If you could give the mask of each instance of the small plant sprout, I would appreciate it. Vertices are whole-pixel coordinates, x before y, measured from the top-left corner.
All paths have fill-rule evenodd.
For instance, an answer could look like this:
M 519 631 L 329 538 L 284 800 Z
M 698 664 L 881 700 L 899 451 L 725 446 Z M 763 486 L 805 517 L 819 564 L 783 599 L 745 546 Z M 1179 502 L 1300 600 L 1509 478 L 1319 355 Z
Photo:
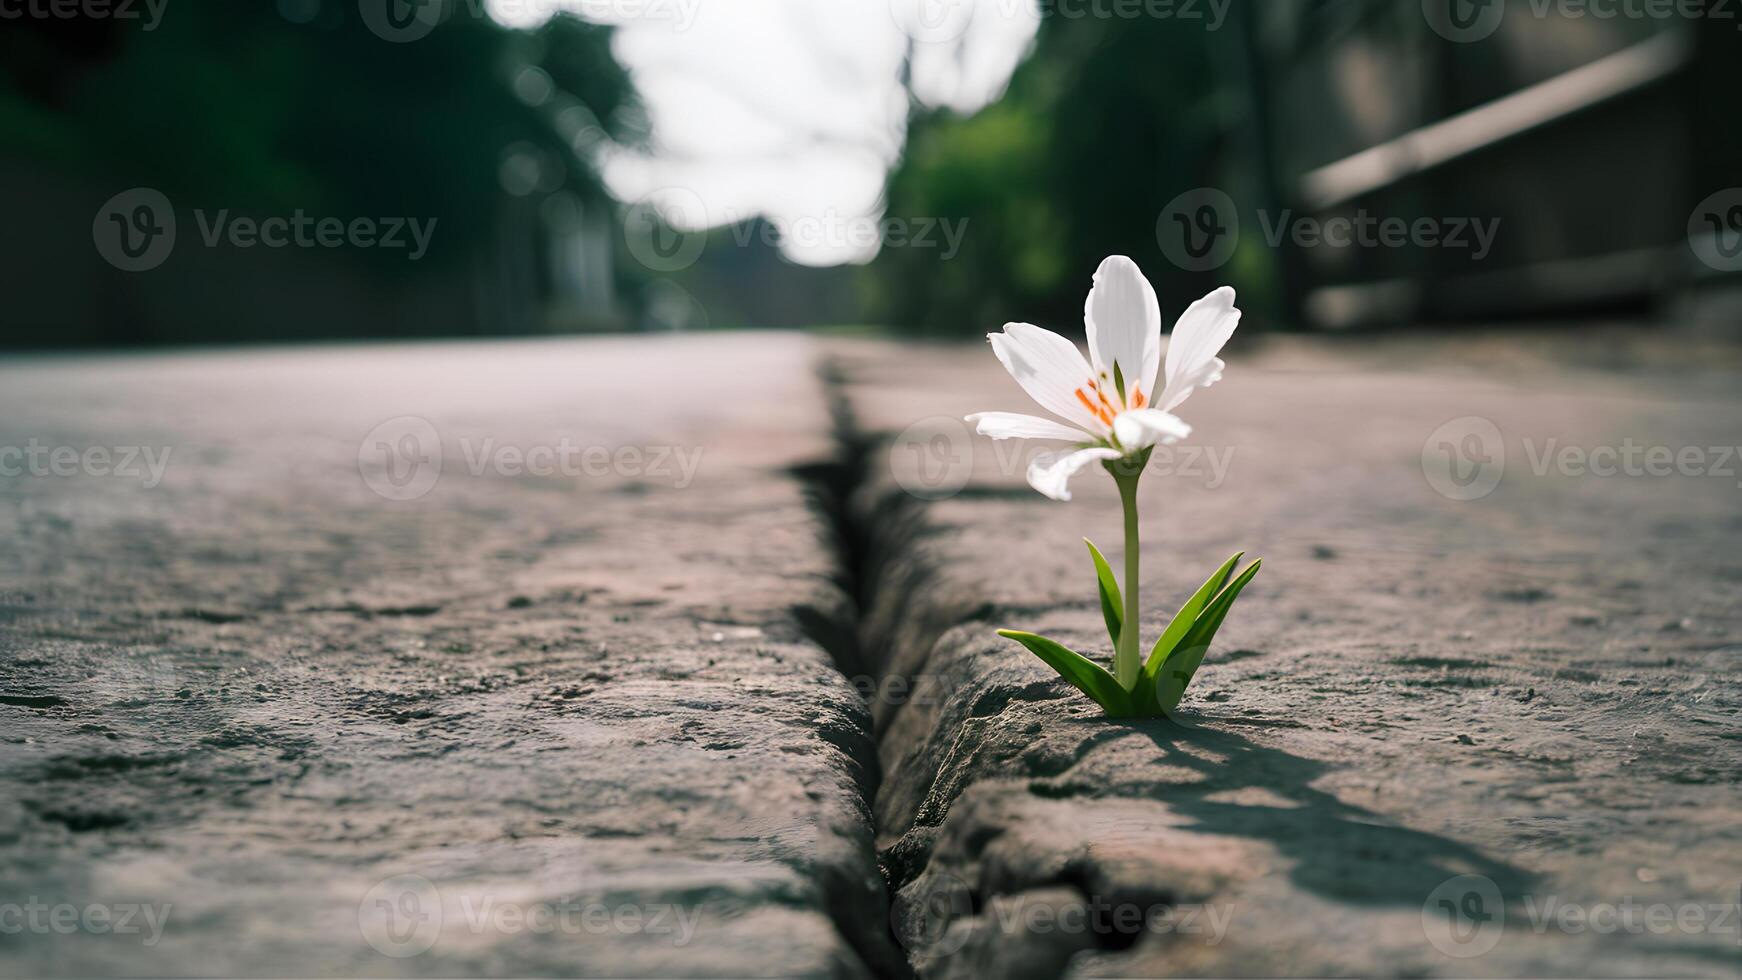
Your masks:
M 1115 479 L 1123 504 L 1125 540 L 1123 593 L 1109 563 L 1092 542 L 1086 542 L 1096 572 L 1102 614 L 1115 650 L 1113 671 L 1045 636 L 1003 629 L 999 635 L 1018 641 L 1115 718 L 1164 717 L 1173 714 L 1231 606 L 1262 564 L 1256 560 L 1236 574 L 1243 552 L 1226 560 L 1178 611 L 1144 660 L 1140 657 L 1138 481 L 1156 444 L 1170 444 L 1190 435 L 1191 427 L 1171 413 L 1197 389 L 1218 382 L 1226 364 L 1217 356 L 1241 320 L 1233 289 L 1223 286 L 1191 305 L 1176 322 L 1163 364 L 1159 307 L 1153 288 L 1131 259 L 1114 255 L 1101 262 L 1085 305 L 1089 360 L 1065 336 L 1025 323 L 1011 323 L 989 337 L 996 356 L 1029 396 L 1063 422 L 1036 416 L 991 411 L 966 417 L 992 439 L 1026 438 L 1069 442 L 1073 448 L 1037 454 L 1027 471 L 1028 483 L 1050 499 L 1069 501 L 1068 480 L 1084 467 L 1098 461 Z

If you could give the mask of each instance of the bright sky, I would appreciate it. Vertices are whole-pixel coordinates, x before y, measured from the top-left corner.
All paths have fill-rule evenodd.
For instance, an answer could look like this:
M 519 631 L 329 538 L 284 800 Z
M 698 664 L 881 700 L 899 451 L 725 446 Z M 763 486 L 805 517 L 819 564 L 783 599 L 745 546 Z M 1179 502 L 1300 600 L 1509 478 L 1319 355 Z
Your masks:
M 926 104 L 971 111 L 997 98 L 1032 40 L 1040 20 L 1034 0 L 488 0 L 491 17 L 511 27 L 535 27 L 560 8 L 601 23 L 617 24 L 614 54 L 631 73 L 653 125 L 656 144 L 651 156 L 614 154 L 603 161 L 606 184 L 623 201 L 651 199 L 676 226 L 694 229 L 763 215 L 783 232 L 783 253 L 798 263 L 822 265 L 869 260 L 878 247 L 862 233 L 882 216 L 881 192 L 886 172 L 899 156 L 908 107 L 900 76 L 911 49 L 913 92 Z

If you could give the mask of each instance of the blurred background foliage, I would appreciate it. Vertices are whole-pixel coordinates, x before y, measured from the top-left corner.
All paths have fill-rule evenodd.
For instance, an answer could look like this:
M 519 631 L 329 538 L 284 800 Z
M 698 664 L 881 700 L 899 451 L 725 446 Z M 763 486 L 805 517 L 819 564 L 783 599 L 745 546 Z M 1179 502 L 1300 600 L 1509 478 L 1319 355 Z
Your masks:
M 1220 30 L 1183 18 L 1048 17 L 1002 98 L 972 117 L 920 108 L 911 119 L 905 156 L 891 174 L 887 204 L 892 214 L 965 216 L 971 227 L 959 258 L 945 263 L 916 250 L 885 249 L 865 272 L 862 296 L 874 319 L 930 336 L 973 336 L 1014 318 L 1074 331 L 1090 272 L 1106 253 L 1132 255 L 1155 282 L 1167 320 L 1193 298 L 1224 282 L 1237 286 L 1250 327 L 1344 329 L 1407 324 L 1602 316 L 1737 322 L 1736 275 L 1695 258 L 1690 220 L 1718 221 L 1724 242 L 1742 242 L 1742 206 L 1724 210 L 1723 189 L 1742 183 L 1741 89 L 1714 80 L 1742 63 L 1742 36 L 1727 17 L 1541 15 L 1527 0 L 1461 7 L 1492 18 L 1490 35 L 1458 40 L 1429 22 L 1433 4 L 1379 0 L 1274 0 L 1232 4 Z M 1165 222 L 1201 187 L 1225 194 L 1234 211 L 1220 218 L 1239 231 L 1228 260 L 1203 273 L 1164 255 Z M 1471 240 L 1475 221 L 1495 230 L 1494 247 L 1347 247 L 1296 240 L 1294 230 L 1362 218 L 1435 222 L 1436 233 Z
M 0 43 L 0 172 L 6 172 L 10 208 L 32 234 L 13 234 L 4 257 L 15 286 L 36 282 L 35 301 L 13 306 L 4 332 L 45 343 L 118 342 L 525 332 L 538 317 L 512 314 L 531 296 L 546 296 L 549 201 L 605 214 L 613 208 L 587 147 L 644 142 L 647 131 L 629 77 L 610 54 L 611 27 L 560 16 L 533 33 L 506 29 L 483 17 L 455 17 L 416 43 L 387 43 L 369 32 L 351 7 L 284 3 L 174 5 L 152 31 L 118 19 L 24 19 L 9 21 Z M 428 254 L 412 264 L 401 251 L 345 247 L 320 256 L 216 257 L 185 247 L 177 255 L 204 264 L 176 287 L 212 292 L 211 303 L 177 302 L 93 263 L 87 215 L 115 190 L 142 185 L 160 189 L 176 204 L 182 241 L 198 235 L 193 209 L 236 214 L 436 218 Z M 81 304 L 76 296 L 105 293 L 106 302 Z M 246 307 L 223 301 L 224 292 L 244 295 Z M 601 314 L 592 325 L 622 325 Z M 178 260 L 158 271 L 173 279 Z
M 1109 253 L 1135 256 L 1170 307 L 1215 288 L 1217 276 L 1191 274 L 1159 260 L 1155 224 L 1168 201 L 1185 188 L 1254 186 L 1255 138 L 1242 124 L 1256 95 L 1229 66 L 1244 62 L 1239 29 L 1207 34 L 1200 24 L 1183 20 L 1049 19 L 1000 100 L 967 119 L 947 109 L 918 111 L 910 123 L 906 156 L 889 178 L 888 205 L 892 215 L 966 217 L 971 231 L 956 259 L 943 263 L 919 250 L 885 249 L 869 269 L 864 293 L 873 318 L 928 335 L 982 333 L 1011 318 L 1075 328 L 1092 269 Z M 1274 292 L 1274 271 L 1263 255 L 1250 249 L 1235 265 L 1249 305 Z
M 12 226 L 0 242 L 0 344 L 51 346 L 872 324 L 932 337 L 976 337 L 1011 319 L 1077 331 L 1090 273 L 1105 254 L 1131 254 L 1154 280 L 1167 318 L 1218 283 L 1236 284 L 1251 327 L 1347 327 L 1521 316 L 1653 312 L 1736 281 L 1690 253 L 1690 211 L 1742 171 L 1734 71 L 1742 35 L 1720 21 L 1540 17 L 1513 0 L 1493 37 L 1458 44 L 1431 28 L 1416 0 L 1282 0 L 1231 4 L 1218 28 L 1186 17 L 1067 17 L 1042 4 L 1006 85 L 975 112 L 944 108 L 912 82 L 915 66 L 966 53 L 911 40 L 866 83 L 902 85 L 882 210 L 891 219 L 966 223 L 959 253 L 888 245 L 862 265 L 801 266 L 764 216 L 671 236 L 706 236 L 695 260 L 669 264 L 636 254 L 632 202 L 616 200 L 604 177 L 608 158 L 657 158 L 660 138 L 611 27 L 566 14 L 523 30 L 484 17 L 483 0 L 446 0 L 450 15 L 417 43 L 387 43 L 363 24 L 356 2 L 277 0 L 277 4 L 175 5 L 151 31 L 123 19 L 13 18 L 0 35 L 0 197 Z M 92 218 L 118 190 L 157 187 L 174 202 L 183 238 L 197 239 L 194 212 L 438 219 L 428 255 L 415 262 L 384 248 L 285 249 L 186 247 L 148 274 L 113 269 L 92 248 Z M 1504 228 L 1491 258 L 1440 248 L 1338 248 L 1267 241 L 1265 221 L 1362 215 L 1487 218 Z M 1205 186 L 1230 196 L 1243 229 L 1228 261 L 1202 272 L 1169 261 L 1160 240 L 1172 201 Z M 1443 121 L 1479 137 L 1445 160 L 1419 152 Z M 852 40 L 871 52 L 900 34 L 880 9 L 872 20 L 891 37 Z M 840 52 L 817 48 L 793 58 L 827 72 Z M 741 81 L 766 67 L 744 55 L 722 69 Z M 748 104 L 769 119 L 788 107 Z
M 0 122 L 8 151 L 63 171 L 105 178 L 120 170 L 169 194 L 272 213 L 301 209 L 318 214 L 440 215 L 445 232 L 431 253 L 438 263 L 456 263 L 486 235 L 505 192 L 497 179 L 505 148 L 523 143 L 538 147 L 559 165 L 554 181 L 595 200 L 604 195 L 597 174 L 563 142 L 537 109 L 516 95 L 515 80 L 531 66 L 590 111 L 591 121 L 613 139 L 641 139 L 630 80 L 609 54 L 610 29 L 567 17 L 555 19 L 535 35 L 505 30 L 482 18 L 456 19 L 417 43 L 385 44 L 337 6 L 315 7 L 315 20 L 298 24 L 267 4 L 178 5 L 150 34 L 120 20 L 16 20 L 0 37 Z

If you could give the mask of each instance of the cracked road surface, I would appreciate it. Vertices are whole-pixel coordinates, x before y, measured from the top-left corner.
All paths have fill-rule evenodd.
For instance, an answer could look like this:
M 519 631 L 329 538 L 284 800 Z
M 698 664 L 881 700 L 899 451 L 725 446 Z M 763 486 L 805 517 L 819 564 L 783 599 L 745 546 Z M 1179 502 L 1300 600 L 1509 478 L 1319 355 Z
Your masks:
M 830 555 L 791 468 L 833 452 L 810 345 L 798 336 L 383 346 L 17 360 L 0 365 L 0 446 L 78 449 L 77 472 L 58 476 L 52 454 L 0 481 L 0 903 L 145 908 L 162 920 L 60 930 L 46 911 L 0 938 L 0 975 L 869 975 L 895 963 L 863 786 L 872 752 L 863 703 L 799 626 L 794 608 L 836 609 Z M 116 472 L 128 447 L 169 454 L 160 479 Z
M 1110 658 L 1083 537 L 1096 538 L 1119 568 L 1120 507 L 1111 479 L 1085 470 L 1065 505 L 1041 498 L 1022 481 L 1029 446 L 968 438 L 948 421 L 971 411 L 1034 409 L 985 349 L 938 350 L 919 360 L 873 346 L 840 348 L 848 394 L 863 429 L 902 434 L 880 461 L 886 493 L 918 486 L 936 497 L 884 573 L 881 643 L 904 696 L 875 703 L 884 772 L 877 827 L 905 936 L 915 936 L 922 977 L 1231 975 L 1734 976 L 1742 963 L 1742 612 L 1741 359 L 1682 336 L 1626 333 L 1272 340 L 1230 352 L 1226 379 L 1181 407 L 1197 432 L 1144 476 L 1144 612 L 1150 640 L 1209 571 L 1237 549 L 1266 562 L 1219 635 L 1175 723 L 1106 723 L 1096 708 L 994 628 L 1029 629 Z
M 900 976 L 910 960 L 922 977 L 1101 975 L 1735 975 L 1738 944 L 1709 910 L 1738 903 L 1742 490 L 1719 473 L 1597 474 L 1604 446 L 1725 447 L 1742 433 L 1742 368 L 1733 351 L 1634 334 L 1269 341 L 1232 352 L 1226 381 L 1186 403 L 1195 446 L 1145 476 L 1145 614 L 1152 635 L 1181 596 L 1236 548 L 1267 558 L 1173 723 L 1111 723 L 993 628 L 1028 627 L 1104 654 L 1084 534 L 1118 558 L 1118 504 L 1109 481 L 1085 472 L 1069 505 L 1042 500 L 1022 483 L 1023 447 L 973 440 L 953 421 L 969 410 L 1031 410 L 982 345 L 923 349 L 763 334 L 15 359 L 0 365 L 0 505 L 0 889 L 2 975 Z M 1625 905 L 1708 910 L 1700 927 L 1578 928 L 1571 919 Z M 858 428 L 835 432 L 818 365 L 828 363 Z M 835 666 L 883 675 L 867 705 Z

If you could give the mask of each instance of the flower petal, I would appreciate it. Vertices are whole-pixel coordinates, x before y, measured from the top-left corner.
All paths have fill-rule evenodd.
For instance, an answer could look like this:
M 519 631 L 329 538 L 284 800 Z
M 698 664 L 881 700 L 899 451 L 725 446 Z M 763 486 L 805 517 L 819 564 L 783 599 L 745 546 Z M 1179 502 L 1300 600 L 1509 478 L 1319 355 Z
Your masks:
M 1038 454 L 1031 462 L 1027 472 L 1028 482 L 1042 494 L 1054 500 L 1069 501 L 1071 496 L 1067 488 L 1068 481 L 1079 470 L 1092 462 L 1119 459 L 1122 455 L 1119 451 L 1102 447 L 1088 448 Z
M 1094 276 L 1094 282 L 1085 304 L 1085 322 L 1093 366 L 1097 373 L 1113 379 L 1115 361 L 1119 365 L 1128 395 L 1140 387 L 1147 398 L 1153 399 L 1155 379 L 1161 356 L 1159 305 L 1153 288 L 1132 260 L 1124 256 L 1110 256 L 1102 262 Z M 1107 391 L 1113 390 L 1109 380 Z
M 1189 436 L 1192 430 L 1190 425 L 1170 413 L 1156 409 L 1147 408 L 1124 412 L 1114 418 L 1114 432 L 1121 446 L 1127 453 L 1156 444 L 1169 444 Z
M 1224 364 L 1217 356 L 1240 322 L 1241 311 L 1234 306 L 1236 291 L 1224 285 L 1190 306 L 1176 322 L 1166 356 L 1166 385 L 1162 396 L 1154 401 L 1155 406 L 1167 412 L 1185 400 L 1196 387 L 1209 387 L 1220 379 Z
M 1008 412 L 983 412 L 967 416 L 965 420 L 971 423 L 977 423 L 977 433 L 996 439 L 1022 438 L 1063 440 L 1073 442 L 1094 441 L 1095 437 L 1079 430 L 1045 418 Z
M 1026 323 L 1008 323 L 1002 333 L 988 335 L 996 356 L 1023 389 L 1042 407 L 1068 421 L 1091 432 L 1103 433 L 1110 430 L 1107 425 L 1098 421 L 1085 405 L 1078 400 L 1076 391 L 1091 379 L 1091 369 L 1073 343 L 1060 335 Z

